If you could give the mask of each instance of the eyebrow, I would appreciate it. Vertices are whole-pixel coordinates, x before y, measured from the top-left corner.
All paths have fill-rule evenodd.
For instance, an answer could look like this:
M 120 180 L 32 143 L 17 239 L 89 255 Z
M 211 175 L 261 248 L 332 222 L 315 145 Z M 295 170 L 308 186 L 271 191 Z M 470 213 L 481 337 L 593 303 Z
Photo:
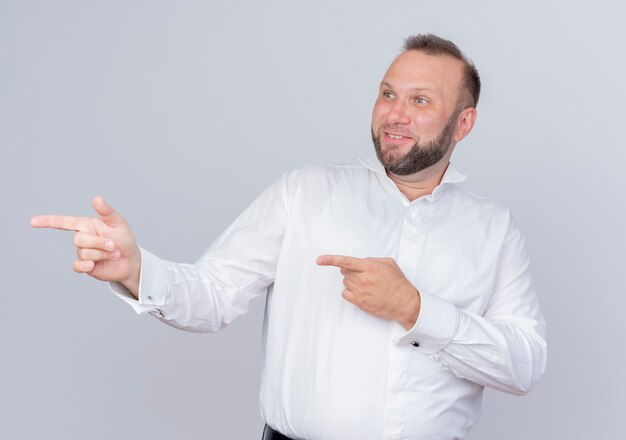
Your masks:
M 423 87 L 413 87 L 408 90 L 410 90 L 416 92 L 428 91 L 433 92 L 433 90 L 429 88 Z M 394 88 L 390 83 L 384 81 L 380 83 L 382 88 L 383 86 L 391 89 L 395 89 Z

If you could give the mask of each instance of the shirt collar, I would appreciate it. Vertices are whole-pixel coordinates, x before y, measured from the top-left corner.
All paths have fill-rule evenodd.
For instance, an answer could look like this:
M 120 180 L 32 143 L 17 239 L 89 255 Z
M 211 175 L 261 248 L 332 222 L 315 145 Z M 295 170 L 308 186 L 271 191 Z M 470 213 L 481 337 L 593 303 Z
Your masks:
M 445 172 L 439 185 L 438 186 L 445 184 L 452 184 L 459 183 L 463 181 L 467 178 L 467 174 L 461 172 L 450 162 Z M 369 169 L 377 173 L 382 174 L 387 177 L 386 171 L 378 159 L 376 155 L 371 155 L 370 157 L 363 159 L 359 159 L 360 163 Z

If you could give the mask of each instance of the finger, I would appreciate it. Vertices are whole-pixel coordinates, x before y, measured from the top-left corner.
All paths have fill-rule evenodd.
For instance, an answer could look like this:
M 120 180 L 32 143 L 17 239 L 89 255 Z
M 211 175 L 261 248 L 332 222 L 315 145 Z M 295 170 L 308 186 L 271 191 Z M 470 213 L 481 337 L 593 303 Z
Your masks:
M 110 251 L 114 250 L 115 246 L 114 242 L 107 238 L 94 235 L 83 232 L 77 232 L 74 237 L 73 241 L 75 246 L 81 248 L 99 249 L 105 251 Z
M 346 269 L 345 267 L 341 267 L 340 269 L 340 273 L 345 276 L 348 277 L 352 277 L 357 275 L 358 274 L 364 272 L 359 270 L 354 270 Z
M 352 291 L 348 289 L 344 289 L 342 292 L 342 297 L 347 301 L 351 303 L 356 305 L 356 296 Z
M 125 221 L 124 217 L 107 204 L 101 196 L 96 196 L 93 200 L 93 206 L 95 211 L 99 215 L 103 222 L 112 227 L 123 225 Z
M 334 266 L 343 268 L 347 269 L 351 271 L 361 272 L 366 270 L 367 266 L 366 260 L 360 258 L 348 256 L 336 255 L 323 255 L 318 257 L 316 261 L 318 265 L 325 266 Z
M 74 231 L 80 230 L 81 223 L 83 223 L 87 218 L 59 215 L 39 215 L 31 218 L 31 226 L 38 228 L 51 228 L 63 230 Z
M 85 261 L 75 260 L 72 264 L 73 270 L 79 273 L 86 273 L 90 272 L 94 269 L 95 265 L 96 264 L 92 261 Z
M 118 260 L 121 256 L 120 250 L 116 250 L 112 252 L 108 252 L 95 249 L 86 249 L 82 248 L 77 250 L 77 255 L 79 260 L 86 261 L 91 261 L 114 260 Z
M 359 290 L 359 286 L 356 282 L 351 279 L 347 278 L 343 278 L 343 283 L 344 287 L 354 293 L 355 293 Z

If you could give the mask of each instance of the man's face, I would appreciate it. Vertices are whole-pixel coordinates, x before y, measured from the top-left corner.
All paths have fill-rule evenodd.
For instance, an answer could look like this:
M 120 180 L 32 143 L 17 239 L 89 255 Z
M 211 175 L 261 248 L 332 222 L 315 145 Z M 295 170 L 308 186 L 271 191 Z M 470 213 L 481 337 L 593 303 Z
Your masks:
M 459 114 L 458 103 L 461 91 L 463 66 L 460 61 L 448 56 L 431 56 L 418 51 L 406 51 L 396 58 L 384 76 L 373 111 L 372 120 L 372 136 L 378 158 L 386 169 L 397 175 L 406 175 L 418 172 L 439 162 L 456 142 L 455 135 L 457 118 Z

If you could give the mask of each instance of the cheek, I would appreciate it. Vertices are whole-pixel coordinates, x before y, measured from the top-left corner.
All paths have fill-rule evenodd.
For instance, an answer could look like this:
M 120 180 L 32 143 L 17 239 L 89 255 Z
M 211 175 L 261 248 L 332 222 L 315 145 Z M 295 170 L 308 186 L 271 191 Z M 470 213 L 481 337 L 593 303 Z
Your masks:
M 425 129 L 431 128 L 437 126 L 436 121 L 432 114 L 425 113 L 417 113 L 413 115 L 413 120 L 415 124 L 424 128 Z
M 428 139 L 432 137 L 438 133 L 440 129 L 440 125 L 437 118 L 435 118 L 432 114 L 424 113 L 420 113 L 413 116 L 413 120 L 417 130 L 421 133 L 422 137 Z
M 382 125 L 387 113 L 387 110 L 383 103 L 382 105 L 378 100 L 373 107 L 372 116 L 372 126 L 378 126 Z

